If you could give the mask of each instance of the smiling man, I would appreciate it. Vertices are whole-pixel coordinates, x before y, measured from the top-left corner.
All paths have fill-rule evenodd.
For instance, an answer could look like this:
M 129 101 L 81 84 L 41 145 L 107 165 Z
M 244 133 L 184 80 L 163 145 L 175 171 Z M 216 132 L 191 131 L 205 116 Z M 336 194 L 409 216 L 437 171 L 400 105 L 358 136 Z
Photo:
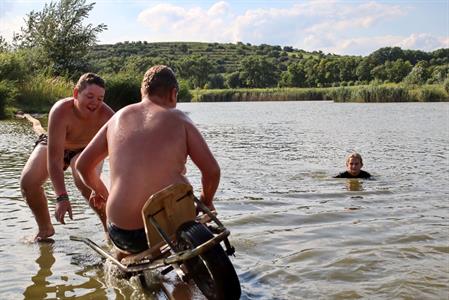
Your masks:
M 34 215 L 38 226 L 38 232 L 34 241 L 46 240 L 55 233 L 51 220 L 47 202 L 43 187 L 46 180 L 50 177 L 56 196 L 55 218 L 61 223 L 65 224 L 64 217 L 67 212 L 72 220 L 72 210 L 64 180 L 64 171 L 70 166 L 75 184 L 85 198 L 89 199 L 91 190 L 83 184 L 77 172 L 73 166 L 81 152 L 105 123 L 111 118 L 114 113 L 112 109 L 103 102 L 105 93 L 105 81 L 97 75 L 92 73 L 87 73 L 81 76 L 73 91 L 73 97 L 62 99 L 56 102 L 50 110 L 48 121 L 48 136 L 44 134 L 40 135 L 30 156 L 22 172 L 20 183 L 22 193 Z M 100 218 L 105 227 L 105 215 L 104 210 L 93 208 Z

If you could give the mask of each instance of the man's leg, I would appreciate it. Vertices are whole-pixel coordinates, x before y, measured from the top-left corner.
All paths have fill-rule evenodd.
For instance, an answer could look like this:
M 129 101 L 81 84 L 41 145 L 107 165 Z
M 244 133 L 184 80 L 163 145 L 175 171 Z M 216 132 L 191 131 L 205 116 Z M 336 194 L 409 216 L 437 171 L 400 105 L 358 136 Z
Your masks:
M 45 240 L 54 235 L 54 229 L 50 217 L 47 200 L 44 192 L 43 185 L 48 178 L 47 161 L 47 146 L 41 145 L 37 145 L 30 156 L 21 174 L 20 183 L 22 194 L 35 217 L 38 227 L 38 232 L 35 237 L 35 241 L 40 241 Z
M 100 219 L 104 228 L 105 232 L 107 232 L 106 223 L 106 216 L 105 205 L 100 208 L 97 208 L 93 206 L 89 200 L 92 192 L 90 188 L 88 187 L 83 183 L 79 174 L 76 170 L 75 167 L 76 160 L 78 159 L 79 155 L 78 153 L 71 161 L 70 165 L 75 184 L 81 193 L 88 202 L 90 207 L 96 212 Z M 99 175 L 101 172 L 103 163 L 100 163 L 96 170 Z

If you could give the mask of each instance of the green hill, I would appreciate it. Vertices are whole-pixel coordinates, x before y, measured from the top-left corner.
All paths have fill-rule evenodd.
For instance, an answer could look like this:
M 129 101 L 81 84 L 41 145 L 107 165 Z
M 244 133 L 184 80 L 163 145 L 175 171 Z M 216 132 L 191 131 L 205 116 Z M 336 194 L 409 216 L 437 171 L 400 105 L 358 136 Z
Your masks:
M 110 64 L 114 62 L 120 61 L 122 66 L 126 61 L 135 57 L 144 57 L 161 61 L 165 63 L 172 64 L 184 57 L 195 55 L 204 56 L 217 66 L 219 73 L 231 73 L 238 70 L 241 62 L 243 58 L 253 55 L 259 55 L 273 60 L 280 65 L 281 69 L 286 69 L 289 64 L 294 63 L 305 57 L 315 56 L 318 57 L 323 53 L 310 53 L 290 47 L 273 46 L 264 44 L 258 46 L 249 44 L 239 43 L 235 44 L 229 43 L 212 43 L 190 42 L 166 42 L 152 43 L 140 42 L 127 42 L 112 44 L 104 44 L 94 46 L 89 53 L 89 59 L 92 65 L 98 68 L 111 68 Z

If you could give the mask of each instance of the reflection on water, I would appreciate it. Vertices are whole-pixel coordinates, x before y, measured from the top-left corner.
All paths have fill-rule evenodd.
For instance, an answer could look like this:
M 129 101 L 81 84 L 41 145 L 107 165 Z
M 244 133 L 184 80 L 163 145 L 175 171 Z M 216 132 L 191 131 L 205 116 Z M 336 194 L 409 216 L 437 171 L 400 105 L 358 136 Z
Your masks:
M 403 299 L 447 299 L 449 288 L 448 254 L 449 142 L 449 109 L 448 103 L 337 104 L 329 102 L 264 103 L 209 103 L 179 105 L 201 129 L 222 168 L 222 178 L 216 201 L 220 218 L 231 231 L 231 239 L 237 251 L 233 261 L 242 284 L 242 299 L 349 299 L 354 298 Z M 18 183 L 21 169 L 31 151 L 34 138 L 28 124 L 18 121 L 0 122 L 0 217 L 2 229 L 0 236 L 0 299 L 53 299 L 57 298 L 104 299 L 164 299 L 161 290 L 145 291 L 135 276 L 129 280 L 118 278 L 99 256 L 83 244 L 70 241 L 67 237 L 71 234 L 89 237 L 104 247 L 108 247 L 98 219 L 76 190 L 68 173 L 68 186 L 73 200 L 74 220 L 65 225 L 55 225 L 55 243 L 36 245 L 25 242 L 35 234 L 36 226 L 31 213 L 21 198 Z M 340 171 L 346 154 L 354 150 L 364 156 L 364 169 L 374 175 L 377 180 L 337 179 L 331 178 Z M 168 289 L 189 298 L 202 299 L 196 289 L 169 276 L 163 280 Z M 188 175 L 197 192 L 200 185 L 199 173 L 189 161 Z M 108 177 L 108 168 L 106 164 L 103 176 Z
M 53 274 L 51 270 L 52 265 L 55 263 L 55 259 L 53 255 L 53 248 L 51 243 L 42 243 L 39 245 L 40 255 L 35 261 L 38 266 L 38 271 L 36 275 L 31 278 L 32 284 L 26 288 L 23 294 L 25 299 L 43 299 L 56 296 L 56 292 L 60 288 L 57 286 L 50 286 L 50 282 L 47 281 L 47 278 Z M 64 286 L 60 286 L 60 287 L 64 289 Z
M 363 190 L 363 186 L 361 181 L 357 179 L 347 179 L 346 182 L 346 187 L 348 191 L 361 191 Z

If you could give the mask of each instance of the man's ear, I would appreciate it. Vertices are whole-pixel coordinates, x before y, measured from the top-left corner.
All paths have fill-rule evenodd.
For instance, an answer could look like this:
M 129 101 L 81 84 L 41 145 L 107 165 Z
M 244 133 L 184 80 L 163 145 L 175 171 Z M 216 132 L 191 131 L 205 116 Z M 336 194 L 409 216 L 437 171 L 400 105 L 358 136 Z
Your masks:
M 78 88 L 75 87 L 73 91 L 73 97 L 77 99 L 78 97 L 79 92 Z
M 177 102 L 177 98 L 178 92 L 176 88 L 173 88 L 171 92 L 171 102 L 172 100 L 175 104 Z

